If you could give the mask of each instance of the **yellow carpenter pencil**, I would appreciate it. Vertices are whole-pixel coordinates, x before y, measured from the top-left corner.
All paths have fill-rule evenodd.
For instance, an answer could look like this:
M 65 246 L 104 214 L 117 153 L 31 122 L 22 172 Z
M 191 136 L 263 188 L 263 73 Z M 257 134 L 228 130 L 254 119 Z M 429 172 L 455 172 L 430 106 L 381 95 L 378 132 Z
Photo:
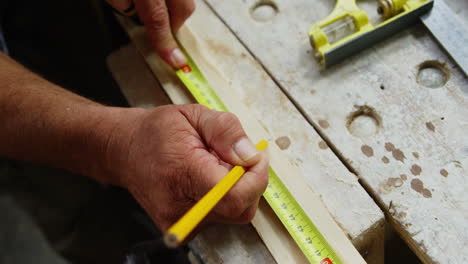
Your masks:
M 168 230 L 164 237 L 165 244 L 169 247 L 176 247 L 183 241 L 217 204 L 242 176 L 245 172 L 245 169 L 241 166 L 234 166 L 224 178 L 219 182 L 204 196 L 183 216 L 172 226 Z M 257 149 L 261 151 L 266 149 L 268 145 L 267 141 L 261 140 L 256 146 Z

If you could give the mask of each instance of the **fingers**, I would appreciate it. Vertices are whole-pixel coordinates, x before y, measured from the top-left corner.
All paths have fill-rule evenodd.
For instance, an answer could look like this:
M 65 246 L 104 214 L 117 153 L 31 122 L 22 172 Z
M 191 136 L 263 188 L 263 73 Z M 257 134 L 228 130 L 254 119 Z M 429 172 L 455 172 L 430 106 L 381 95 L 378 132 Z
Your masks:
M 169 12 L 171 26 L 173 32 L 177 32 L 183 24 L 184 23 L 186 19 L 188 19 L 195 9 L 195 4 L 193 0 L 166 0 L 166 4 Z
M 268 159 L 266 153 L 262 152 L 260 156 L 260 161 L 255 166 L 251 167 L 220 202 L 215 208 L 215 211 L 226 217 L 225 222 L 229 222 L 229 219 L 236 223 L 248 223 L 254 217 L 258 202 L 267 187 L 268 181 Z
M 147 31 L 151 43 L 161 58 L 174 68 L 179 68 L 187 64 L 187 60 L 179 48 L 178 45 L 173 36 L 171 28 L 171 24 L 167 6 L 164 0 L 134 0 L 137 11 Z
M 249 167 L 255 165 L 260 159 L 260 152 L 256 149 L 254 145 L 248 138 L 240 122 L 236 116 L 231 113 L 214 111 L 202 106 L 188 105 L 180 108 L 181 111 L 204 140 L 207 146 L 215 151 L 220 158 L 227 163 Z
M 189 197 L 191 199 L 197 201 L 203 197 L 209 191 L 229 172 L 229 169 L 222 165 L 216 157 L 204 149 L 195 149 L 191 154 L 187 162 L 187 166 L 189 178 L 188 184 L 185 192 Z
M 256 201 L 241 214 L 237 216 L 227 216 L 216 211 L 216 210 L 212 211 L 208 217 L 207 218 L 206 223 L 214 223 L 235 224 L 247 224 L 251 222 L 255 215 L 258 208 L 259 200 L 261 199 L 259 199 Z
M 247 171 L 219 203 L 214 210 L 220 216 L 224 218 L 223 222 L 247 223 L 254 217 L 258 202 L 268 183 L 268 158 L 266 153 L 257 151 L 246 135 L 239 121 L 233 114 L 214 111 L 199 105 L 178 106 L 180 111 L 203 139 L 204 143 L 210 147 L 223 160 L 231 164 L 243 165 L 248 167 Z M 188 189 L 192 191 L 193 199 L 198 200 L 212 188 L 227 174 L 228 170 L 217 157 L 204 148 L 197 148 L 191 154 L 188 163 L 190 182 Z
M 232 223 L 249 223 L 254 216 L 258 203 L 261 196 L 265 190 L 268 183 L 268 159 L 266 153 L 262 152 L 258 163 L 248 169 L 248 170 L 225 196 L 215 207 L 213 211 L 212 219 L 219 222 Z M 228 169 L 218 163 L 213 156 L 209 154 L 206 150 L 199 149 L 194 152 L 191 158 L 193 160 L 190 164 L 189 171 L 191 182 L 189 187 L 192 191 L 194 200 L 198 200 L 216 185 L 227 173 Z
M 112 7 L 121 12 L 123 12 L 131 6 L 131 0 L 107 0 L 107 1 Z

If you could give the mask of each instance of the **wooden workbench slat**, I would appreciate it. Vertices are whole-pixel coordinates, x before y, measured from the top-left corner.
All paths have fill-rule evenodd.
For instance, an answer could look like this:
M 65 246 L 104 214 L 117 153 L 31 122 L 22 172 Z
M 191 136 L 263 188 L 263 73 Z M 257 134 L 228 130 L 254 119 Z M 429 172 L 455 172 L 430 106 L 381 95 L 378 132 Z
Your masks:
M 354 174 L 350 173 L 315 131 L 257 62 L 220 19 L 215 16 L 203 1 L 196 1 L 197 10 L 185 25 L 196 33 L 198 40 L 206 46 L 216 67 L 230 83 L 230 89 L 235 91 L 240 100 L 249 106 L 251 114 L 259 120 L 260 124 L 268 130 L 271 142 L 275 141 L 287 155 L 291 164 L 301 170 L 307 182 L 318 194 L 335 220 L 370 263 L 381 263 L 383 259 L 383 245 L 384 221 L 383 214 L 359 183 Z
M 304 179 L 297 167 L 291 165 L 288 160 L 277 146 L 271 144 L 269 151 L 272 168 L 278 173 L 287 187 L 292 190 L 297 201 L 334 248 L 344 263 L 364 263 L 364 261 L 343 232 L 333 220 L 319 198 L 308 186 L 304 181 Z M 239 117 L 246 131 L 254 141 L 270 137 L 266 131 L 260 125 L 251 115 L 245 106 L 237 100 L 237 96 L 233 95 L 229 84 L 221 73 L 217 69 L 210 60 L 210 56 L 206 54 L 204 44 L 197 41 L 196 35 L 185 26 L 180 31 L 179 40 L 197 63 L 201 70 L 216 90 L 218 94 L 229 109 Z M 177 82 L 168 82 L 163 80 L 169 76 L 174 75 L 174 72 L 166 66 L 156 57 L 155 53 L 148 53 L 147 44 L 143 44 L 145 37 L 141 29 L 124 22 L 127 31 L 138 47 L 142 47 L 142 53 L 150 66 L 160 80 L 162 85 L 172 100 L 177 103 L 180 96 L 176 93 L 185 91 L 185 88 Z M 266 233 L 260 233 L 265 243 L 279 263 L 289 263 L 292 258 L 284 258 L 290 251 L 283 242 L 285 238 L 277 240 L 280 243 L 274 243 L 275 239 L 269 239 L 269 236 L 276 236 L 277 233 L 270 232 Z M 252 222 L 256 227 L 256 219 Z M 179 91 L 174 87 L 179 85 Z M 257 227 L 257 231 L 262 230 Z
M 467 187 L 468 149 L 468 81 L 423 27 L 417 26 L 369 49 L 324 72 L 313 58 L 313 52 L 306 33 L 311 24 L 325 17 L 331 10 L 334 2 L 321 0 L 271 1 L 278 11 L 269 19 L 260 21 L 252 18 L 252 10 L 259 1 L 207 0 L 220 17 L 255 56 L 286 93 L 288 93 L 318 130 L 328 139 L 327 143 L 335 147 L 349 167 L 356 172 L 369 191 L 386 211 L 396 228 L 425 263 L 468 263 L 468 231 L 465 226 L 468 221 L 468 198 Z M 447 83 L 439 88 L 425 87 L 424 82 L 434 83 L 440 73 L 432 68 L 418 77 L 420 63 L 431 60 L 440 61 L 440 67 L 449 72 Z M 454 3 L 466 7 L 466 0 L 452 0 L 448 4 Z

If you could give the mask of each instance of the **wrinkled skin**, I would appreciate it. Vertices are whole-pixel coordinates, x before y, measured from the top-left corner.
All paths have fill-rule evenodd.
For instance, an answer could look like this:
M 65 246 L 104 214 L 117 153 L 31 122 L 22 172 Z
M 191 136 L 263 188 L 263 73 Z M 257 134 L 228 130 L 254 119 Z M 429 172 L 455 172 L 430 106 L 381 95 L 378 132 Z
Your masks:
M 268 180 L 268 161 L 265 153 L 259 152 L 245 159 L 236 154 L 236 142 L 247 137 L 238 120 L 233 114 L 214 111 L 199 105 L 159 107 L 151 111 L 144 111 L 123 128 L 115 129 L 114 135 L 109 145 L 109 161 L 121 160 L 113 172 L 118 176 L 118 184 L 127 188 L 150 215 L 162 231 L 166 230 L 218 182 L 229 171 L 231 164 L 249 167 L 247 172 L 218 204 L 208 218 L 208 222 L 247 223 L 253 218 L 260 198 L 266 187 Z

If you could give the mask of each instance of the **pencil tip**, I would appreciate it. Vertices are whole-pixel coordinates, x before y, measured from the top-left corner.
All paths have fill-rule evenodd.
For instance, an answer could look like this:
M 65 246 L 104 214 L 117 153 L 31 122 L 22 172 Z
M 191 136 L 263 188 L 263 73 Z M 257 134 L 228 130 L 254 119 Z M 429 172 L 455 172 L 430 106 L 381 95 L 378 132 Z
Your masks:
M 170 233 L 168 233 L 164 235 L 164 241 L 165 245 L 169 248 L 175 248 L 179 246 L 179 240 L 177 235 Z

